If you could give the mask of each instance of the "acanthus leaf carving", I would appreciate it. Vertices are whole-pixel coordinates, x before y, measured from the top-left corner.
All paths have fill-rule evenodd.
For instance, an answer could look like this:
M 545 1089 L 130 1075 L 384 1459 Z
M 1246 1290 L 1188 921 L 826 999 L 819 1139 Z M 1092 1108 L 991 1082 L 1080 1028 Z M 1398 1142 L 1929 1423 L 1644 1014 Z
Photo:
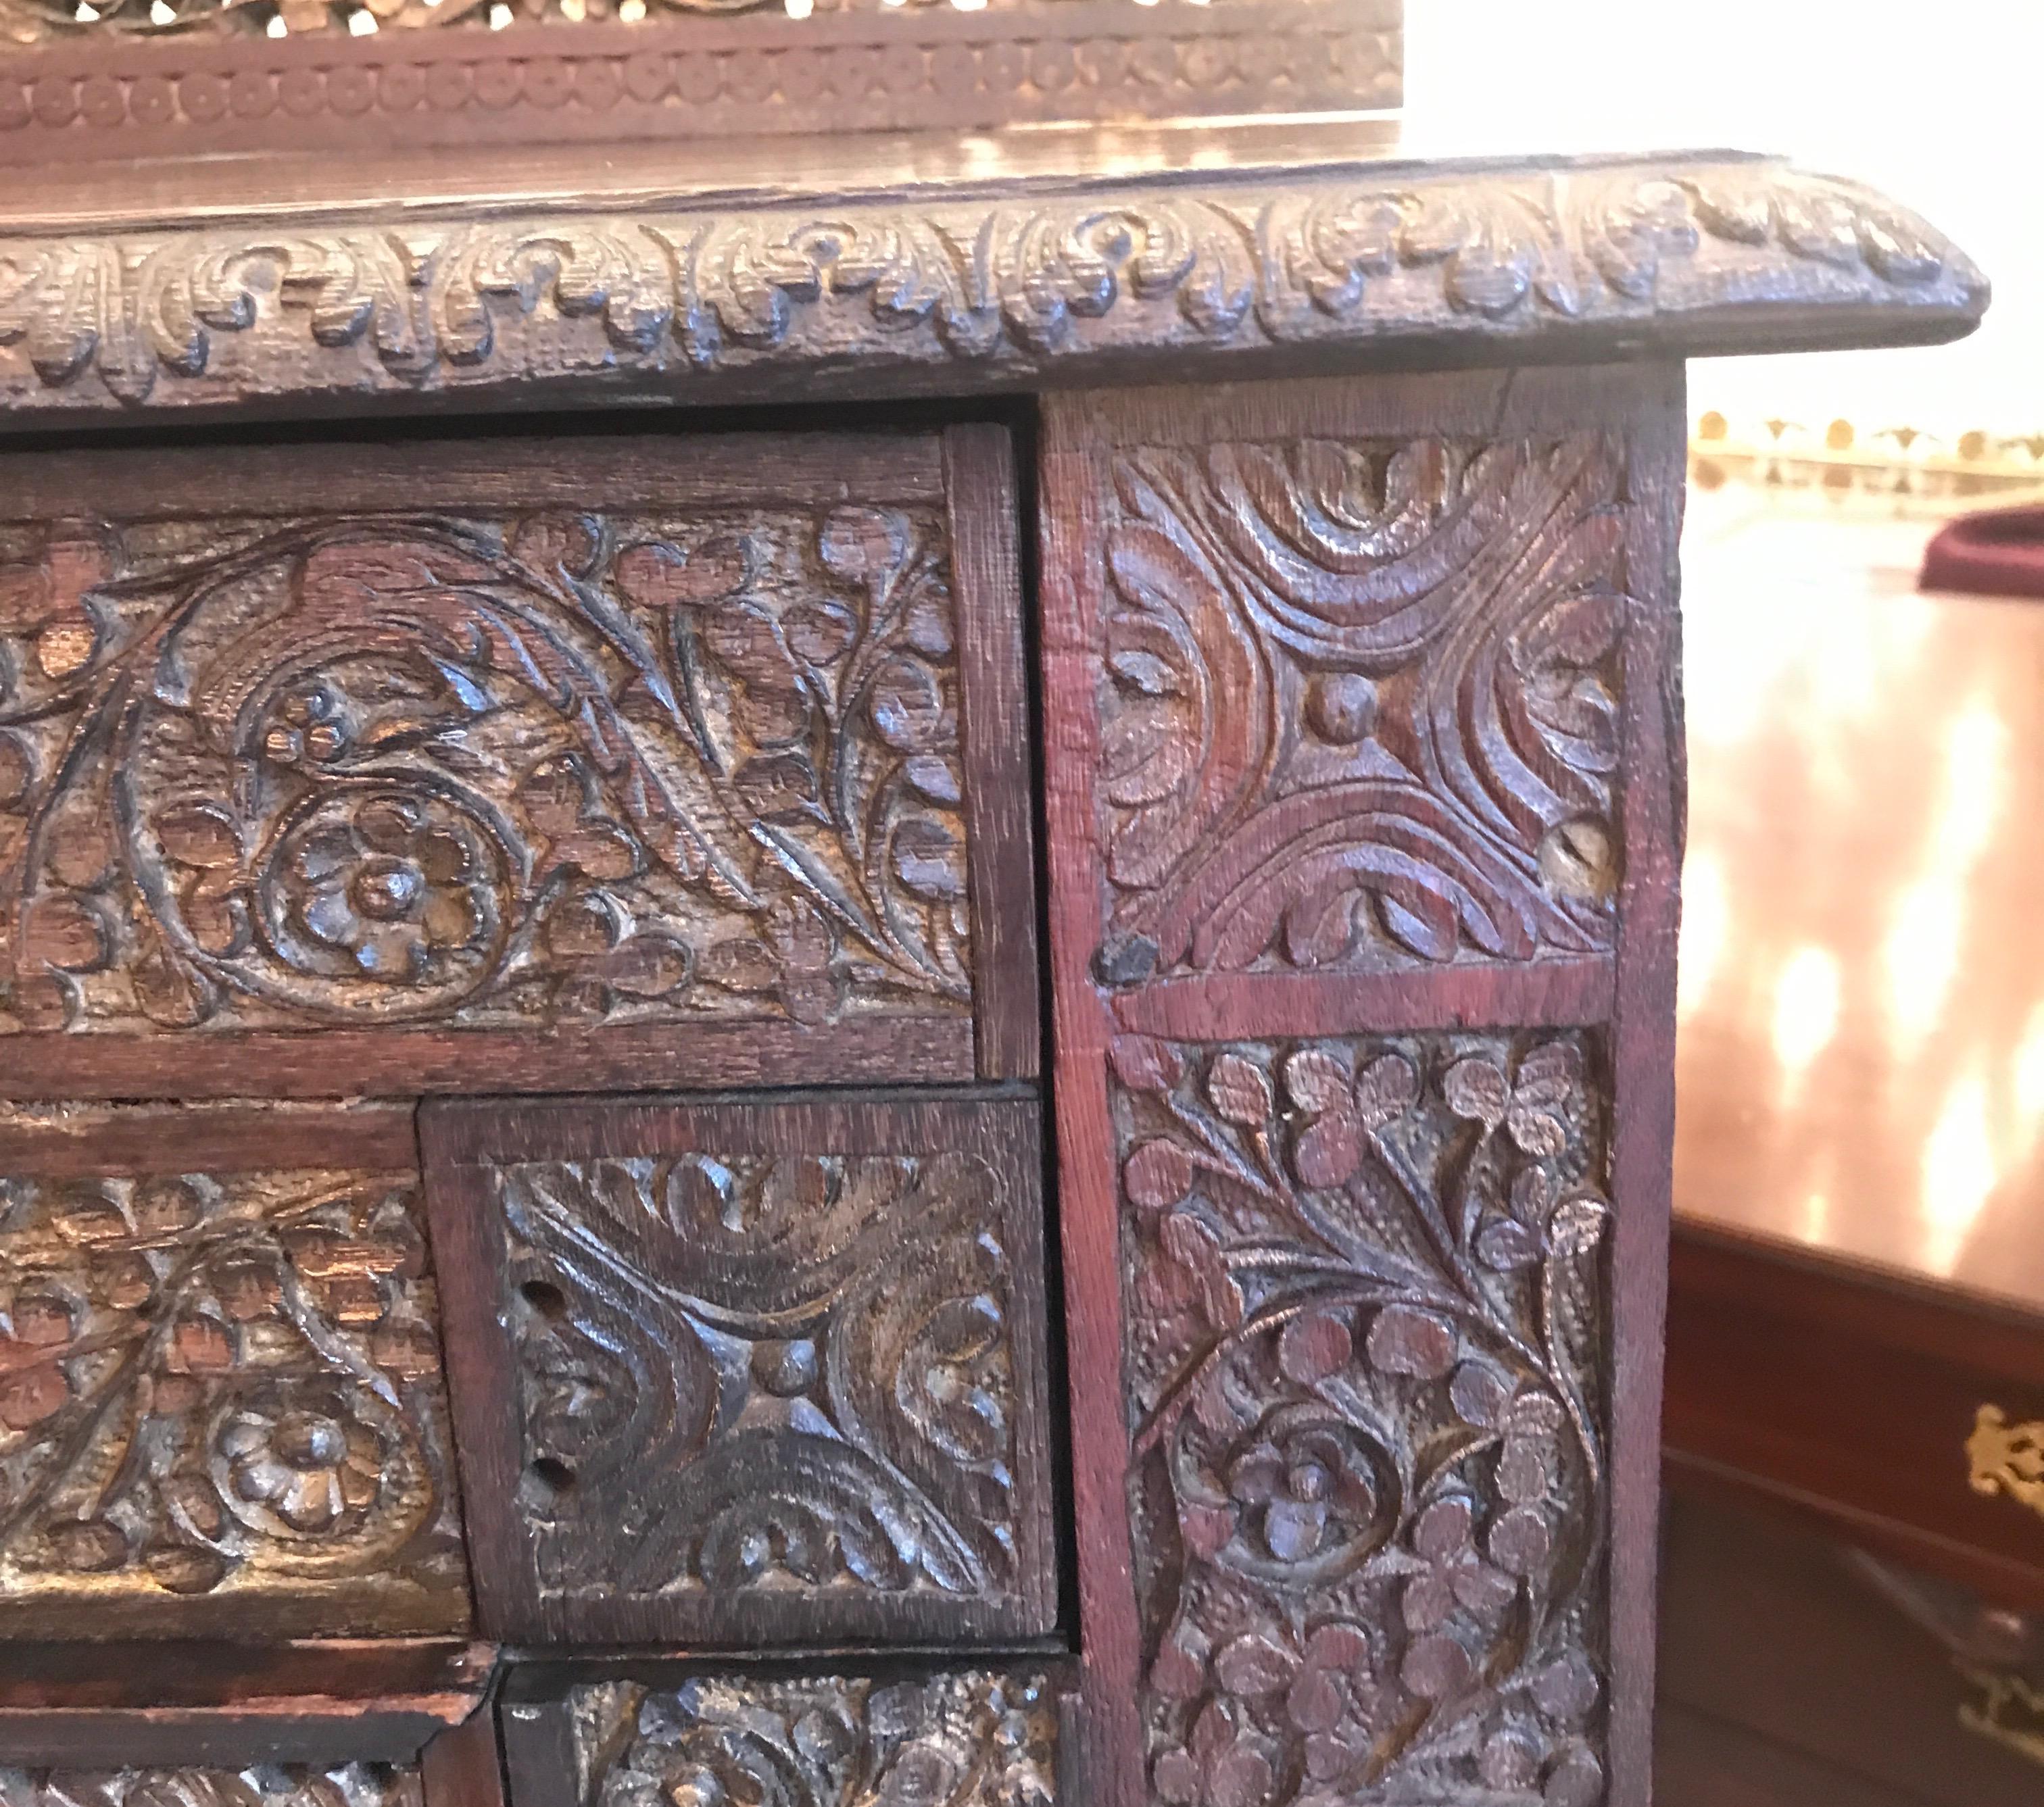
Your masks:
M 121 239 L 0 240 L 0 346 L 25 344 L 33 382 L 13 382 L 16 395 L 91 405 L 95 370 L 110 401 L 175 401 L 210 388 L 221 335 L 252 333 L 262 369 L 302 329 L 325 357 L 265 376 L 264 386 L 437 386 L 572 369 L 736 374 L 756 364 L 838 367 L 862 359 L 1000 374 L 1058 359 L 1210 346 L 1227 351 L 1440 335 L 1543 335 L 1681 320 L 1763 293 L 1773 308 L 1879 307 L 1967 318 L 1984 304 L 1985 286 L 1971 265 L 1921 221 L 1863 190 L 1760 161 L 1596 164 L 1570 172 L 1423 175 L 1400 186 L 1331 175 L 1274 185 L 1247 178 L 1159 189 L 1132 182 L 1023 201 L 854 202 L 824 209 L 577 214 L 524 221 L 355 222 L 325 233 L 210 228 Z M 403 247 L 421 230 L 434 242 L 421 255 Z

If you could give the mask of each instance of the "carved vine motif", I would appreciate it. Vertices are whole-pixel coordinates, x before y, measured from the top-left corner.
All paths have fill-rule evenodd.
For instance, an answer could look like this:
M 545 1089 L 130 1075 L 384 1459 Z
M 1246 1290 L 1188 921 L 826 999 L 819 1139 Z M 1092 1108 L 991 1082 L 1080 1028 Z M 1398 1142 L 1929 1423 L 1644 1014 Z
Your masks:
M 167 1802 L 182 1807 L 423 1807 L 424 1797 L 418 1771 L 379 1763 L 358 1763 L 325 1771 L 300 1765 L 262 1764 L 243 1770 L 186 1768 L 83 1771 L 0 1767 L 0 1807 L 161 1807 Z
M 1191 1046 L 1129 1038 L 1114 1046 L 1114 1108 L 1122 1164 L 1128 1402 L 1136 1460 L 1129 1485 L 1150 1665 L 1143 1699 L 1154 1797 L 1174 1807 L 1273 1807 L 1293 1801 L 1588 1805 L 1601 1797 L 1604 1533 L 1604 1135 L 1589 1037 L 1526 1034 Z
M 1616 653 L 1626 612 L 1619 453 L 1593 435 L 1562 442 L 1221 444 L 1193 453 L 1151 449 L 1124 455 L 1114 470 L 1124 518 L 1110 531 L 1100 788 L 1108 875 L 1116 888 L 1101 971 L 1110 981 L 1185 969 L 1304 968 L 1600 951 L 1612 945 L 1617 853 L 1610 810 L 1618 755 Z
M 175 1621 L 179 1596 L 327 1598 L 359 1583 L 415 1629 L 458 1627 L 468 1613 L 431 1279 L 413 1174 L 308 1171 L 91 1180 L 0 1180 L 0 1608 L 106 1598 L 110 1583 Z M 346 1631 L 352 1608 L 322 1606 L 322 1631 Z M 372 1607 L 360 1630 L 381 1629 L 385 1607 Z
M 970 990 L 952 608 L 939 526 L 924 516 L 851 507 L 826 515 L 687 520 L 543 516 L 507 521 L 395 519 L 272 528 L 223 521 L 17 535 L 0 591 L 0 1028 L 144 1032 L 326 1022 L 491 1025 L 764 1014 L 813 1024 L 848 1011 L 965 1008 Z
M 836 1676 L 786 1682 L 701 1678 L 667 1692 L 621 1682 L 577 1688 L 571 1697 L 579 1767 L 593 1807 L 654 1807 L 679 1801 L 702 1807 L 856 1807 L 884 1803 L 921 1807 L 1048 1807 L 1055 1798 L 1055 1702 L 1045 1678 L 965 1671 L 893 1684 Z
M 252 359 L 261 392 L 336 386 L 406 389 L 498 381 L 528 370 L 663 370 L 689 381 L 759 363 L 838 367 L 847 359 L 986 367 L 990 377 L 1059 358 L 1178 347 L 1344 343 L 1404 335 L 1512 337 L 1758 305 L 1977 313 L 1986 291 L 1978 271 L 1927 225 L 1862 189 L 1758 163 L 1623 166 L 1541 178 L 1440 176 L 1392 190 L 1332 178 L 1275 186 L 1243 181 L 1163 191 L 1138 186 L 1020 204 L 849 204 L 826 211 L 609 215 L 444 225 L 365 223 L 313 233 L 261 224 L 152 238 L 0 240 L 0 349 L 20 345 L 26 363 L 5 385 L 24 397 L 55 389 L 87 405 L 197 393 L 232 335 L 254 334 L 230 380 L 246 393 Z
M 999 1179 L 977 1156 L 717 1157 L 701 1156 L 506 1168 L 500 1187 L 520 1295 L 513 1323 L 528 1473 L 526 1497 L 543 1591 L 728 1597 L 749 1589 L 1001 1600 L 1016 1591 L 1016 1379 Z

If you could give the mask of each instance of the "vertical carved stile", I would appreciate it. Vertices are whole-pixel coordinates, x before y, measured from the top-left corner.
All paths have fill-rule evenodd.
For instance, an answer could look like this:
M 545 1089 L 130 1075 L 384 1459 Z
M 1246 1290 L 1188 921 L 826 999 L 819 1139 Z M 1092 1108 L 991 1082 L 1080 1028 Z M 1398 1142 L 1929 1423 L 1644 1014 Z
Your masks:
M 1475 1807 L 1645 1800 L 1659 1300 L 1664 1293 L 1678 737 L 1670 660 L 1679 388 L 1658 371 L 1412 378 L 1073 398 L 1051 407 L 1044 455 L 1044 635 L 1058 1082 L 1088 1705 L 1114 1758 L 1093 1784 L 1121 1807 L 1254 1807 L 1423 1801 Z

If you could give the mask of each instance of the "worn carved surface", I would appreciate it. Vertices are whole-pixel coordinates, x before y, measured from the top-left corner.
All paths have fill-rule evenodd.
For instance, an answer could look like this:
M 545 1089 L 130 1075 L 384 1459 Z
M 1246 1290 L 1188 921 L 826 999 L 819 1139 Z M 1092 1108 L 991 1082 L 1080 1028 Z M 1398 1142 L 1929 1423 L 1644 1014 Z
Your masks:
M 105 236 L 0 236 L 0 402 L 77 409 L 326 393 L 417 393 L 577 376 L 606 391 L 783 396 L 932 373 L 947 387 L 1005 382 L 1047 366 L 1165 351 L 1258 353 L 1289 347 L 1390 344 L 1401 340 L 1592 344 L 1616 332 L 1671 349 L 1711 348 L 1731 330 L 1755 350 L 1777 328 L 1792 342 L 1956 337 L 1979 317 L 1987 288 L 1974 266 L 1923 222 L 1863 189 L 1764 162 L 1673 161 L 1530 173 L 1349 166 L 1291 174 L 1037 184 L 1009 199 L 820 201 L 810 207 L 559 212 L 505 219 L 378 216 L 317 226 L 266 221 Z M 1749 306 L 1774 323 L 1726 326 Z
M 1619 856 L 1611 813 L 1617 750 L 1617 646 L 1625 616 L 1622 455 L 1616 443 L 1592 435 L 1560 440 L 1362 443 L 1314 440 L 1121 451 L 1114 459 L 1119 516 L 1109 529 L 1099 796 L 1111 904 L 1097 971 L 1111 984 L 1191 970 L 1327 969 L 1608 950 Z
M 499 1480 L 470 1476 L 471 1494 L 512 1484 L 521 1590 L 547 1625 L 582 1636 L 813 1642 L 820 1635 L 1043 1630 L 1055 1612 L 1046 1548 L 1040 1290 L 1033 1135 L 1012 1141 L 1026 1107 L 975 1108 L 1010 1126 L 992 1141 L 960 1126 L 951 1146 L 916 1132 L 881 1140 L 918 1153 L 849 1152 L 825 1130 L 786 1136 L 781 1149 L 705 1131 L 690 1152 L 594 1160 L 509 1162 L 488 1172 L 488 1234 L 499 1245 L 517 1469 Z
M 246 1768 L 126 1768 L 109 1771 L 0 1767 L 0 1807 L 423 1807 L 425 1799 L 417 1769 L 360 1762 L 327 1770 L 294 1764 L 256 1763 Z
M 824 0 L 805 9 L 774 0 L 0 0 L 0 43 L 25 46 L 0 74 L 0 163 L 355 146 L 532 144 L 622 138 L 695 140 L 767 132 L 921 129 L 1335 111 L 1396 106 L 1402 93 L 1398 0 L 1216 0 L 1197 10 L 1116 0 L 1001 0 L 961 9 L 934 0 Z
M 1595 1039 L 1585 1034 L 1431 1034 L 1407 1038 L 1190 1045 L 1125 1037 L 1113 1046 L 1112 1113 L 1120 1155 L 1132 1521 L 1147 1663 L 1143 1701 L 1152 1798 L 1178 1807 L 1268 1807 L 1287 1801 L 1589 1804 L 1602 1798 L 1606 1310 L 1603 1260 L 1606 1133 Z
M 759 1807 L 866 1807 L 866 1803 L 926 1803 L 928 1807 L 1048 1807 L 1055 1798 L 1057 1717 L 1053 1690 L 1043 1676 L 955 1671 L 900 1682 L 829 1676 L 789 1681 L 702 1677 L 667 1690 L 628 1682 L 578 1687 L 570 1697 L 582 1798 L 597 1807 L 659 1807 L 663 1802 L 757 1803 Z
M 636 513 L 173 522 L 0 528 L 0 1028 L 135 1036 L 313 1026 L 511 1027 L 763 1017 L 805 1026 L 879 1012 L 966 1013 L 970 995 L 952 600 L 940 514 L 847 507 L 673 517 Z
M 328 1634 L 461 1629 L 469 1615 L 436 1314 L 414 1172 L 285 1169 L 109 1179 L 0 1178 L 0 1632 L 50 1636 L 314 1631 Z

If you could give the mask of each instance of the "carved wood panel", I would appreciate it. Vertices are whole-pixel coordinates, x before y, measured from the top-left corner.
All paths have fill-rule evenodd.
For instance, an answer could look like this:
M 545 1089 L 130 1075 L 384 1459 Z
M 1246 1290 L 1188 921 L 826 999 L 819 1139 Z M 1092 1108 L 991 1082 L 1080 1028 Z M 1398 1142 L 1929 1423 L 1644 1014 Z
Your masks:
M 1056 1614 L 1048 1515 L 1039 1146 L 1032 1103 L 1016 1101 L 550 1108 L 536 1117 L 484 1106 L 436 1108 L 426 1130 L 437 1248 L 464 1279 L 449 1295 L 459 1433 L 485 1626 L 510 1639 L 786 1644 L 840 1637 L 1016 1637 L 1047 1631 Z
M 409 1032 L 617 1036 L 613 1066 L 656 1048 L 725 1079 L 724 1051 L 759 1061 L 824 1038 L 888 1068 L 968 1076 L 974 988 L 961 645 L 986 627 L 962 621 L 935 442 L 914 443 L 905 503 L 774 498 L 776 442 L 723 445 L 734 470 L 760 466 L 760 497 L 727 478 L 721 493 L 661 505 L 651 469 L 605 490 L 621 459 L 593 447 L 549 448 L 586 476 L 582 506 L 559 506 L 528 462 L 451 478 L 426 457 L 414 512 L 317 503 L 317 478 L 278 477 L 248 515 L 210 507 L 0 526 L 0 1031 L 69 1039 L 70 1070 L 86 1084 L 175 1040 L 216 1048 L 252 1032 L 358 1034 L 322 1051 L 314 1084 L 344 1087 L 367 1048 L 386 1090 L 407 1084 L 386 1038 Z M 177 1062 L 163 1065 L 167 1090 L 206 1083 Z M 244 1076 L 251 1091 L 278 1086 L 267 1067 Z M 1012 612 L 1004 596 L 970 597 L 969 607 Z
M 1680 706 L 1671 658 L 1681 401 L 1664 372 L 1518 373 L 1074 397 L 1051 409 L 1044 456 L 1044 627 L 1057 1077 L 1088 1701 L 1101 1797 L 1119 1807 L 1643 1803 L 1648 1777 L 1656 1402 L 1666 1255 Z M 1118 1386 L 1125 1413 L 1111 1429 L 1082 1403 Z
M 428 1807 L 417 1768 L 365 1762 L 327 1767 L 258 1762 L 244 1767 L 125 1767 L 108 1770 L 0 1767 L 0 1807 L 157 1807 L 169 1801 L 183 1807 Z
M 1185 1046 L 1128 1036 L 1112 1045 L 1114 1132 L 1120 1155 L 1132 1520 L 1143 1622 L 1156 1636 L 1143 1698 L 1153 1796 L 1176 1807 L 1310 1797 L 1588 1804 L 1602 1797 L 1609 1302 L 1604 1281 L 1606 1133 L 1599 1052 L 1586 1036 L 1433 1036 Z
M 130 1109 L 7 1111 L 0 1120 L 0 1636 L 36 1636 L 362 1635 L 465 1629 L 470 1613 L 432 1273 L 409 1112 Z
M 551 1710 L 567 1720 L 575 1770 L 591 1807 L 635 1807 L 654 1800 L 771 1801 L 776 1807 L 863 1807 L 863 1802 L 926 1801 L 948 1807 L 1049 1807 L 1058 1797 L 1058 1723 L 1056 1694 L 1046 1675 L 961 1670 L 898 1679 L 827 1675 L 788 1681 L 706 1674 L 668 1687 L 624 1680 L 578 1686 Z M 544 1797 L 536 1770 L 521 1774 L 514 1744 L 512 1798 L 517 1807 L 536 1807 Z

